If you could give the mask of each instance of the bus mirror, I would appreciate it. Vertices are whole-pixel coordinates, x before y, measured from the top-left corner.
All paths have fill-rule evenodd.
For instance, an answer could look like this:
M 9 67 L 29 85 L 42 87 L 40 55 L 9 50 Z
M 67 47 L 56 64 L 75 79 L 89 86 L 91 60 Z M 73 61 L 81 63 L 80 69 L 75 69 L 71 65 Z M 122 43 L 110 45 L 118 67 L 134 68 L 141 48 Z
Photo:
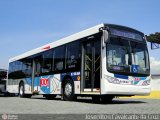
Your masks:
M 107 30 L 103 30 L 102 45 L 104 49 L 105 45 L 106 47 L 106 43 L 108 43 L 108 34 Z
M 108 41 L 108 34 L 107 30 L 103 30 L 104 43 L 107 43 Z

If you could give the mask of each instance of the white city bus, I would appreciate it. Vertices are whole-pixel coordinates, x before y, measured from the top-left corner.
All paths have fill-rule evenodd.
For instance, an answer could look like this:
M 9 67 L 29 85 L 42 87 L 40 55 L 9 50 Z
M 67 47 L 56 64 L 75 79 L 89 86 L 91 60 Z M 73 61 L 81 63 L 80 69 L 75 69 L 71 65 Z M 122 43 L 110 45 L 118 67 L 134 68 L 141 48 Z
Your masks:
M 150 94 L 150 67 L 149 58 L 145 36 L 142 32 L 136 30 L 128 27 L 118 25 L 110 24 L 101 24 L 96 26 L 56 41 L 25 53 L 9 60 L 9 67 L 7 87 L 7 91 L 11 93 L 18 93 L 20 97 L 30 97 L 35 94 L 42 95 L 48 99 L 52 99 L 56 97 L 56 95 L 61 95 L 63 100 L 74 100 L 78 96 L 92 96 L 93 100 L 111 101 L 115 96 L 127 96 L 142 95 L 146 95 Z

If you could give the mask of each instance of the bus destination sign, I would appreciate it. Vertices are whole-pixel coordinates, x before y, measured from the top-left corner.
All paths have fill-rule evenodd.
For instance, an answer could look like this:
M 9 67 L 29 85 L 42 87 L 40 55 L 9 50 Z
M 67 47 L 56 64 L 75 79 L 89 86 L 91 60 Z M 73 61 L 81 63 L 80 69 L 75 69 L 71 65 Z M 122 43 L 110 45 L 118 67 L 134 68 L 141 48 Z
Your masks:
M 124 31 L 116 29 L 110 29 L 112 35 L 114 35 L 128 38 L 135 39 L 141 41 L 143 41 L 143 39 L 142 35 L 130 32 L 126 31 Z

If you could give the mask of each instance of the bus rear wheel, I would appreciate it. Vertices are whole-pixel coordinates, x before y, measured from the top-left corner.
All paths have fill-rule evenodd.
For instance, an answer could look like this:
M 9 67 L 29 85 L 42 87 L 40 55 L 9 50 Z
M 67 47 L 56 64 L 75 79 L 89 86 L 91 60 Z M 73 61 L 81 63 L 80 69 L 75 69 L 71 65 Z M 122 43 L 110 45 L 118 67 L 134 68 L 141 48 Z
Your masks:
M 75 100 L 76 97 L 74 93 L 74 84 L 73 80 L 72 80 L 69 78 L 68 77 L 65 81 L 63 88 L 63 99 L 66 101 L 71 101 Z
M 19 86 L 19 96 L 22 98 L 31 98 L 32 95 L 30 94 L 25 94 L 24 89 L 25 91 L 24 87 L 24 83 L 22 81 Z
M 19 95 L 22 99 L 25 95 L 24 94 L 24 83 L 22 81 L 19 86 Z

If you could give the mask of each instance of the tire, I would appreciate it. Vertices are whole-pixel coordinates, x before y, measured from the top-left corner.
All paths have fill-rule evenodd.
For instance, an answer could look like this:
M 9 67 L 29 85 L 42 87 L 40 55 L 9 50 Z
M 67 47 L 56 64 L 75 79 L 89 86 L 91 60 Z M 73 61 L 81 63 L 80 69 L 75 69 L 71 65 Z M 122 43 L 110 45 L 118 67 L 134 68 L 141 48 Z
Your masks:
M 51 100 L 56 99 L 54 98 L 58 95 L 50 94 L 48 95 L 44 95 L 45 98 L 49 100 Z
M 32 95 L 30 94 L 25 94 L 24 89 L 25 91 L 24 87 L 24 83 L 22 81 L 19 86 L 19 97 L 22 98 L 31 98 Z
M 103 103 L 111 103 L 113 98 L 115 97 L 111 95 L 103 95 L 105 96 L 101 96 L 101 99 Z
M 74 83 L 72 79 L 68 78 L 65 80 L 65 82 L 63 88 L 63 100 L 68 101 L 72 101 L 76 99 L 76 97 L 74 93 Z
M 24 90 L 24 83 L 22 81 L 19 86 L 19 96 L 20 98 L 24 98 L 25 97 Z

